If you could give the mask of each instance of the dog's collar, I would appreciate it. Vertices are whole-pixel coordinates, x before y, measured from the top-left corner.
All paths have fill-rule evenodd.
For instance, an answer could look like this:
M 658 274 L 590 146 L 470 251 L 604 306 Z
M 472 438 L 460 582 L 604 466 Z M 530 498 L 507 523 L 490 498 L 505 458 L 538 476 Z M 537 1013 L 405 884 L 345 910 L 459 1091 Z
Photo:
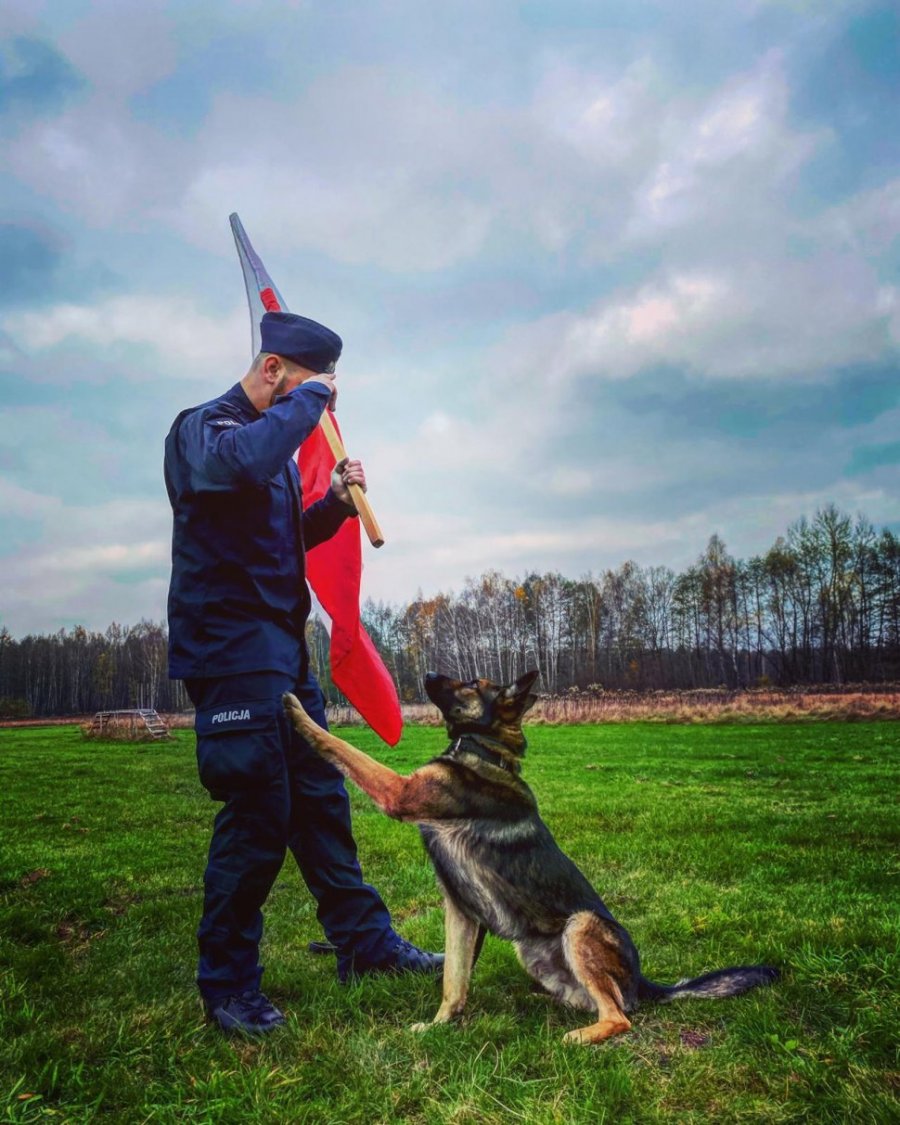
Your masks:
M 490 764 L 514 775 L 518 774 L 520 770 L 518 763 L 510 759 L 506 754 L 487 745 L 474 735 L 465 735 L 456 739 L 445 754 L 455 759 L 460 752 L 471 754 Z

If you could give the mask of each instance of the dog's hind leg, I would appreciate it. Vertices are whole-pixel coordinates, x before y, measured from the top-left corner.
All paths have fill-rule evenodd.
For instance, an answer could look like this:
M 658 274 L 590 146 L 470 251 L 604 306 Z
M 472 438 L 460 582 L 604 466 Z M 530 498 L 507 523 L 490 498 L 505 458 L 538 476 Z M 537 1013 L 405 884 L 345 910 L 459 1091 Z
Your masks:
M 463 913 L 451 898 L 445 894 L 445 958 L 443 968 L 443 989 L 442 1002 L 431 1023 L 414 1024 L 412 1030 L 423 1031 L 435 1024 L 450 1022 L 461 1014 L 465 1006 L 472 969 L 484 935 L 484 928 Z
M 596 1005 L 598 1018 L 595 1023 L 568 1033 L 565 1037 L 567 1041 L 589 1044 L 602 1041 L 616 1034 L 627 1031 L 632 1026 L 625 1013 L 629 1004 L 626 996 L 631 990 L 632 973 L 630 939 L 625 935 L 626 946 L 622 938 L 623 931 L 590 911 L 582 911 L 572 916 L 567 923 L 563 936 L 563 948 L 566 959 L 573 973 Z

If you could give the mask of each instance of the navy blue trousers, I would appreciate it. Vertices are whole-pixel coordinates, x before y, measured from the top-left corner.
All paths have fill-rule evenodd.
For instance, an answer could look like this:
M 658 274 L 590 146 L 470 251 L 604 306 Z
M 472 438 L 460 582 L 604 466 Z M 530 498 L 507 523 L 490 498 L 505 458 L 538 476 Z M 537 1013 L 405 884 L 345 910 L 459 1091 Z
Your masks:
M 342 955 L 376 961 L 394 938 L 389 912 L 376 890 L 363 881 L 351 827 L 349 803 L 342 775 L 299 737 L 284 715 L 280 701 L 283 691 L 294 691 L 311 717 L 327 728 L 322 692 L 311 672 L 298 681 L 278 673 L 257 673 L 216 679 L 192 679 L 185 684 L 196 709 L 197 756 L 200 779 L 214 799 L 225 802 L 215 818 L 205 877 L 203 915 L 198 931 L 199 954 L 198 985 L 207 1002 L 260 986 L 259 945 L 263 929 L 262 907 L 290 849 L 304 880 L 318 903 L 317 915 L 326 935 Z

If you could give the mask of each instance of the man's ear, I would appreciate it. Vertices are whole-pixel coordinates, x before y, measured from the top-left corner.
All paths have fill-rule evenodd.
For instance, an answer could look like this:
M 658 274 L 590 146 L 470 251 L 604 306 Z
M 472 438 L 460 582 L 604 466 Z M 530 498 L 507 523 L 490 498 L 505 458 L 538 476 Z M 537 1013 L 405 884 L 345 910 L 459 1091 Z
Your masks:
M 274 384 L 278 382 L 282 374 L 283 364 L 279 356 L 272 354 L 268 354 L 261 365 L 266 382 Z

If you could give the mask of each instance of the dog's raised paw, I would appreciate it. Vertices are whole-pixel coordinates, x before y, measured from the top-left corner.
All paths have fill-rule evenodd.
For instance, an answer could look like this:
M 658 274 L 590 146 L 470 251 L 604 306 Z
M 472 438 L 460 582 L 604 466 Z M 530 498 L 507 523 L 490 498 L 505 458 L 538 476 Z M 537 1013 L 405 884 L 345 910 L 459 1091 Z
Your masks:
M 299 700 L 291 692 L 285 692 L 282 697 L 282 704 L 288 718 L 296 725 L 298 725 L 308 718 Z

